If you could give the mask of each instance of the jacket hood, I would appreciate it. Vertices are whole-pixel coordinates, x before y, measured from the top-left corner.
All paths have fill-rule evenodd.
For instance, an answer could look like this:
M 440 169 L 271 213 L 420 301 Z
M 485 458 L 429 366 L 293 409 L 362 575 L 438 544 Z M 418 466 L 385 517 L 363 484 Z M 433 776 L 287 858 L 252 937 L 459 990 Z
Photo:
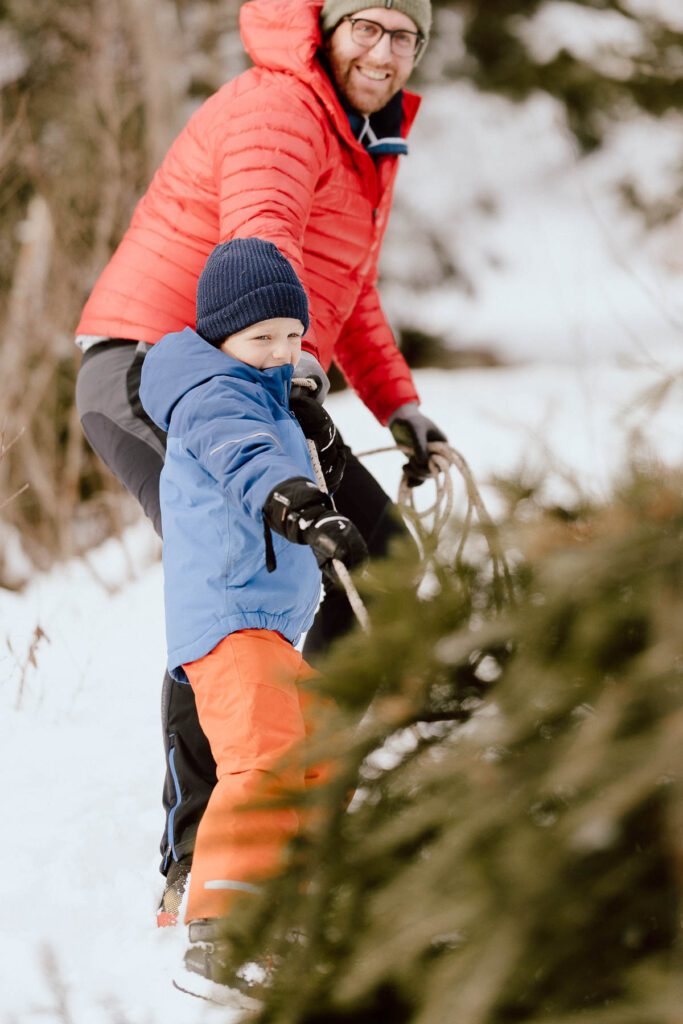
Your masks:
M 143 363 L 140 391 L 140 398 L 146 412 L 161 429 L 168 432 L 173 410 L 182 397 L 196 387 L 218 376 L 228 377 L 242 383 L 246 382 L 266 388 L 281 405 L 288 402 L 293 369 L 290 364 L 263 370 L 259 370 L 231 357 L 207 342 L 192 329 L 187 326 L 183 331 L 166 335 L 149 350 Z
M 322 40 L 319 18 L 324 0 L 250 0 L 242 5 L 240 12 L 240 30 L 243 44 L 247 53 L 255 65 L 275 70 L 292 72 L 303 78 L 309 78 L 313 61 Z

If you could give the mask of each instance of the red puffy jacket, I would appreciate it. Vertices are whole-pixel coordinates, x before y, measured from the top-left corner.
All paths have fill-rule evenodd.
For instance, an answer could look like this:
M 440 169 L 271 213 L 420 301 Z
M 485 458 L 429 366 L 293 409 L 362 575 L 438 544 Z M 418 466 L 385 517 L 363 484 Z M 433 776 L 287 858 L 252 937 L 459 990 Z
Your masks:
M 240 20 L 243 43 L 255 66 L 224 86 L 198 109 L 175 141 L 137 207 L 128 230 L 94 288 L 82 314 L 76 333 L 156 342 L 163 335 L 195 324 L 196 281 L 208 256 L 217 243 L 235 237 L 256 236 L 273 242 L 290 259 L 308 292 L 311 310 L 311 329 L 304 345 L 315 352 L 326 369 L 333 358 L 363 401 L 383 424 L 402 403 L 418 400 L 413 380 L 384 316 L 376 289 L 377 263 L 391 203 L 397 163 L 395 154 L 373 159 L 354 138 L 330 80 L 315 57 L 321 41 L 318 21 L 322 0 L 252 0 L 242 6 Z M 419 107 L 419 98 L 405 92 L 403 132 L 407 132 Z

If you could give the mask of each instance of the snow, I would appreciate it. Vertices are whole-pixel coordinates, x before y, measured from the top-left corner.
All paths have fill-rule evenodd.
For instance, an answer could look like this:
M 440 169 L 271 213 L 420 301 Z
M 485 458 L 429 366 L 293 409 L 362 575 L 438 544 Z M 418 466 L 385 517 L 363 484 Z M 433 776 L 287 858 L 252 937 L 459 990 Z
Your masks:
M 626 7 L 634 16 L 654 18 L 659 20 L 673 30 L 678 31 L 683 30 L 683 10 L 678 0 L 628 0 Z
M 521 107 L 501 97 L 481 96 L 468 82 L 436 88 L 424 104 L 411 137 L 411 150 L 398 179 L 397 202 L 411 213 L 390 224 L 382 267 L 389 282 L 383 293 L 385 306 L 395 324 L 417 326 L 461 348 L 493 350 L 502 360 L 578 362 L 595 353 L 642 358 L 656 351 L 668 360 L 680 353 L 683 334 L 683 214 L 647 235 L 641 218 L 618 197 L 617 185 L 630 182 L 650 201 L 676 196 L 683 152 L 683 120 L 678 113 L 657 121 L 642 115 L 610 129 L 606 149 L 581 160 L 556 101 L 539 93 Z M 438 265 L 429 239 L 437 238 L 470 287 L 455 286 L 452 280 L 429 286 Z M 441 188 L 424 187 L 434 172 L 434 140 L 438 140 L 439 164 L 451 171 Z
M 493 345 L 509 364 L 498 368 L 418 372 L 416 378 L 424 408 L 466 457 L 493 508 L 496 498 L 487 483 L 494 475 L 547 475 L 547 494 L 567 499 L 579 490 L 602 497 L 633 454 L 681 465 L 680 393 L 683 362 L 680 266 L 670 260 L 680 225 L 648 238 L 608 194 L 624 163 L 654 195 L 664 191 L 680 148 L 676 118 L 657 125 L 644 119 L 615 133 L 609 151 L 580 165 L 551 101 L 538 97 L 522 108 L 460 86 L 437 92 L 424 106 L 425 133 L 442 132 L 443 179 L 419 155 L 406 164 L 401 198 L 452 247 L 476 286 L 474 292 L 425 286 L 418 304 L 420 322 L 461 345 Z M 159 715 L 164 649 L 161 569 L 152 528 L 142 521 L 118 541 L 111 541 L 89 558 L 36 578 L 21 595 L 0 590 L 0 773 L 5 780 L 3 797 L 4 857 L 0 880 L 0 961 L 6 966 L 0 997 L 0 1021 L 21 1024 L 34 1019 L 75 1024 L 181 1024 L 230 1019 L 225 1009 L 215 1010 L 174 991 L 169 980 L 184 948 L 184 928 L 155 930 L 154 913 L 160 890 L 156 851 L 163 822 L 160 802 L 163 762 Z M 327 407 L 356 451 L 390 445 L 390 437 L 350 393 L 332 396 Z M 390 494 L 396 495 L 402 458 L 393 452 L 369 457 L 368 463 Z M 385 298 L 397 322 L 409 314 L 398 285 Z M 664 400 L 647 402 L 660 389 Z
M 615 67 L 608 64 L 609 57 L 614 63 L 625 61 L 627 65 L 627 76 L 633 71 L 629 58 L 638 56 L 642 49 L 643 39 L 642 29 L 638 21 L 630 19 L 615 11 L 581 9 L 572 3 L 550 0 L 530 19 L 517 18 L 517 31 L 530 48 L 531 52 L 538 63 L 551 62 L 563 48 L 579 59 L 599 67 L 611 74 L 616 74 Z
M 23 1024 L 40 1009 L 44 1020 L 60 1021 L 54 974 L 57 970 L 74 1024 L 111 1023 L 117 1005 L 128 1024 L 194 1024 L 219 1012 L 173 991 L 169 978 L 184 949 L 183 929 L 154 930 L 154 910 L 161 886 L 155 853 L 162 824 L 160 801 L 162 754 L 158 708 L 164 653 L 161 571 L 151 527 L 142 522 L 120 542 L 110 542 L 94 558 L 96 572 L 79 562 L 37 579 L 21 596 L 0 591 L 0 773 L 6 781 L 3 803 L 4 834 L 8 839 L 0 886 L 4 926 L 0 935 L 0 960 L 12 966 L 12 977 L 0 994 L 1 1019 Z M 549 486 L 571 494 L 573 479 L 597 495 L 606 493 L 611 477 L 630 456 L 625 424 L 640 424 L 653 449 L 673 463 L 682 460 L 680 421 L 673 399 L 642 423 L 633 410 L 644 385 L 659 377 L 640 368 L 620 368 L 607 361 L 582 368 L 537 365 L 456 372 L 421 371 L 416 376 L 426 410 L 448 433 L 483 484 L 493 474 L 551 471 Z M 356 451 L 389 444 L 389 437 L 351 394 L 332 396 L 330 410 Z M 396 494 L 402 459 L 393 452 L 371 457 L 373 470 L 391 494 Z M 130 580 L 129 565 L 141 566 Z M 34 640 L 37 625 L 46 637 Z M 33 645 L 33 664 L 26 656 Z

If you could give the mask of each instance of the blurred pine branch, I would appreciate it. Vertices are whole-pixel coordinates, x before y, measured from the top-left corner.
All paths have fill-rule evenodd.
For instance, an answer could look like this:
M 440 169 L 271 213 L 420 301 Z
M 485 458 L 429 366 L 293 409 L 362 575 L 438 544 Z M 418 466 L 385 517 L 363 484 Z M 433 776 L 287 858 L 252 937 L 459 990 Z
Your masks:
M 455 575 L 444 563 L 433 597 L 419 600 L 414 592 L 417 568 L 409 551 L 397 552 L 370 592 L 373 637 L 352 636 L 332 655 L 320 686 L 341 705 L 336 727 L 310 755 L 330 757 L 340 767 L 328 790 L 306 799 L 317 808 L 316 825 L 291 848 L 285 874 L 232 923 L 244 957 L 271 950 L 284 957 L 261 1024 L 444 1024 L 504 1024 L 541 1021 L 559 1024 L 680 1024 L 683 992 L 680 955 L 683 743 L 683 503 L 680 477 L 635 476 L 607 506 L 573 515 L 542 514 L 508 529 L 508 542 L 521 554 L 517 576 L 519 607 L 495 616 L 485 563 Z M 351 811 L 344 811 L 344 795 L 357 788 Z

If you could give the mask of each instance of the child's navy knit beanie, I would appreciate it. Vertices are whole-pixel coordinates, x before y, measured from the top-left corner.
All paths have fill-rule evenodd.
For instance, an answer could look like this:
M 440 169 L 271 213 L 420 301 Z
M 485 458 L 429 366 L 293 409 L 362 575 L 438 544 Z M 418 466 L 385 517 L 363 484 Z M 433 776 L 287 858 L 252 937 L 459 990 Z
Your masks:
M 256 238 L 238 238 L 218 245 L 209 256 L 198 282 L 196 308 L 196 331 L 207 341 L 218 345 L 226 336 L 236 333 L 257 322 L 279 317 L 286 317 L 300 320 L 306 332 L 309 325 L 308 303 L 306 294 L 293 267 L 272 243 Z

